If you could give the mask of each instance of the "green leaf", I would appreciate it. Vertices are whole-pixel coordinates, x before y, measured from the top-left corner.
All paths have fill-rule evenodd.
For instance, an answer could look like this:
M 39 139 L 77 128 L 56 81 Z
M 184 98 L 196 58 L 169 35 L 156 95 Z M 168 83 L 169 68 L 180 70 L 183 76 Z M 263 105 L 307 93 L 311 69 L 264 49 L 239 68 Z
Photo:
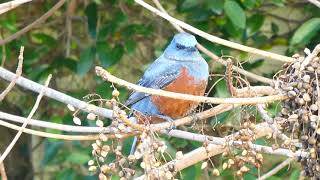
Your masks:
M 181 6 L 182 10 L 186 10 L 196 7 L 198 4 L 199 3 L 198 0 L 184 0 Z
M 227 16 L 231 21 L 234 25 L 242 29 L 244 29 L 246 25 L 246 17 L 244 12 L 240 5 L 237 2 L 229 0 L 224 3 L 224 9 Z
M 302 172 L 298 169 L 297 169 L 293 171 L 290 176 L 290 180 L 298 180 L 300 176 L 300 172 Z
M 315 36 L 320 29 L 320 18 L 312 18 L 300 26 L 295 32 L 289 44 L 294 46 L 297 45 L 302 46 L 309 43 L 311 39 Z
M 264 60 L 260 59 L 257 60 L 253 62 L 249 62 L 242 64 L 243 69 L 247 70 L 251 70 L 262 66 L 264 62 Z
M 217 15 L 221 15 L 222 14 L 224 1 L 222 0 L 209 0 L 208 2 L 207 0 L 207 5 L 211 11 L 217 14 Z
M 98 12 L 96 3 L 91 3 L 86 7 L 85 11 L 86 17 L 87 15 L 87 20 L 89 33 L 93 39 L 94 38 L 96 37 L 96 33 L 97 23 L 98 16 L 97 12 Z
M 133 53 L 136 47 L 136 42 L 132 40 L 127 40 L 125 43 L 125 48 L 128 54 L 129 54 Z
M 34 33 L 36 34 L 32 34 L 32 35 L 39 44 L 44 44 L 48 46 L 49 47 L 53 47 L 55 46 L 57 42 L 56 39 L 48 34 L 42 33 Z
M 97 46 L 97 53 L 99 57 L 100 62 L 101 62 L 103 67 L 107 68 L 113 65 L 120 60 L 124 53 L 124 48 L 119 44 L 112 48 L 105 43 L 99 43 Z
M 44 156 L 41 163 L 42 165 L 46 165 L 53 159 L 54 159 L 58 152 L 60 150 L 64 143 L 64 141 L 53 140 L 53 141 L 46 140 L 44 145 L 45 147 Z
M 251 35 L 257 32 L 262 26 L 264 22 L 265 17 L 263 15 L 257 14 L 252 15 L 249 19 L 248 17 L 247 25 L 248 29 L 248 34 Z
M 104 43 L 98 43 L 97 46 L 97 53 L 100 61 L 103 67 L 107 68 L 108 67 L 112 65 L 113 63 L 112 59 L 111 58 L 111 50 L 109 46 L 108 44 L 107 46 L 107 44 L 103 42 Z
M 71 156 L 68 156 L 67 161 L 77 164 L 81 165 L 87 163 L 91 158 L 88 154 L 79 152 L 73 152 L 69 155 Z
M 257 0 L 243 0 L 241 1 L 244 6 L 249 9 L 251 9 L 255 7 L 256 1 Z
M 80 54 L 80 59 L 77 65 L 77 70 L 78 74 L 83 75 L 85 75 L 91 68 L 92 67 L 95 56 L 95 48 L 91 47 L 86 49 Z
M 76 175 L 75 172 L 77 171 L 75 171 L 71 168 L 67 169 L 62 169 L 62 171 L 57 171 L 56 178 L 57 179 L 72 180 L 76 179 Z
M 232 23 L 230 19 L 229 18 L 224 26 L 225 31 L 227 32 L 230 37 L 236 38 L 240 39 L 242 37 L 243 31 L 242 29 L 236 26 Z

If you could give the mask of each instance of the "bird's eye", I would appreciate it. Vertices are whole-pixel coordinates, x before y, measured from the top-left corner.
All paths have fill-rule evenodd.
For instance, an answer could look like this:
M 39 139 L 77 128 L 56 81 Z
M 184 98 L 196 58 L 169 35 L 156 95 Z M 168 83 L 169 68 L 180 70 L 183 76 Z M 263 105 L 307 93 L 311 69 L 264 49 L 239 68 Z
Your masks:
M 177 50 L 178 49 L 185 49 L 186 47 L 178 43 L 176 45 Z

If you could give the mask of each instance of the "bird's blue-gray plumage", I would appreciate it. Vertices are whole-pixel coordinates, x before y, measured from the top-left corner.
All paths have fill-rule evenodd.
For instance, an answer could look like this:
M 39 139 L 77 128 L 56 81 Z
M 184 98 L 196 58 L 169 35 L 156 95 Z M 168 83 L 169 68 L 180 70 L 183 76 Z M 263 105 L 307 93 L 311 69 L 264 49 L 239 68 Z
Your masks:
M 158 89 L 162 89 L 166 88 L 169 84 L 173 82 L 177 79 L 184 68 L 188 71 L 188 76 L 192 77 L 195 81 L 190 82 L 186 82 L 186 87 L 190 87 L 188 83 L 202 82 L 204 81 L 206 85 L 209 74 L 208 69 L 208 65 L 204 59 L 201 56 L 196 47 L 197 42 L 194 36 L 190 34 L 186 33 L 180 33 L 175 35 L 173 39 L 162 55 L 151 64 L 137 84 L 141 86 L 151 88 Z M 167 116 L 159 111 L 159 105 L 155 105 L 152 101 L 152 96 L 144 93 L 133 91 L 129 97 L 125 105 L 129 107 L 135 111 L 138 111 L 143 114 L 147 116 Z M 133 154 L 136 146 L 137 138 L 135 137 L 132 148 L 130 153 Z
M 194 36 L 187 33 L 180 33 L 175 35 L 173 39 L 162 55 L 151 64 L 137 84 L 141 86 L 151 88 L 158 89 L 162 89 L 172 82 L 178 77 L 180 72 L 183 67 L 187 68 L 189 74 L 200 81 L 203 80 L 207 80 L 209 75 L 208 69 L 208 65 L 202 57 L 196 48 L 197 41 Z M 150 95 L 144 93 L 138 92 L 132 92 L 127 101 L 124 105 L 131 107 L 131 109 L 138 111 L 146 115 L 162 115 L 158 110 L 158 108 L 152 103 Z

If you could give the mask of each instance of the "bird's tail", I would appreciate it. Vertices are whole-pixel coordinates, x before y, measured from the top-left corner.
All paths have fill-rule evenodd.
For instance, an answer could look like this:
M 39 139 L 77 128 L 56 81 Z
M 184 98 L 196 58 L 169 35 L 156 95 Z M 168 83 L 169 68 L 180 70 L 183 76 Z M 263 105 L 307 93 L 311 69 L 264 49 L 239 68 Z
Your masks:
M 134 136 L 134 137 L 131 148 L 130 153 L 130 155 L 133 155 L 135 152 L 137 146 L 138 140 L 139 140 L 137 136 Z M 132 115 L 135 113 L 130 113 L 128 116 L 129 120 L 133 123 L 136 123 L 137 121 L 132 119 L 131 117 L 135 117 Z

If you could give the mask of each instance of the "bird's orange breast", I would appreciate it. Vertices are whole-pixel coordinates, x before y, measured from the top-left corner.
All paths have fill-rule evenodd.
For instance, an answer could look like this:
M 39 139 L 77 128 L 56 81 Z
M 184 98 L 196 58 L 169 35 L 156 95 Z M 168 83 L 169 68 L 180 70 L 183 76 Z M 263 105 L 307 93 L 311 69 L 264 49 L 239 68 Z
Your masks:
M 175 118 L 179 118 L 184 116 L 191 112 L 194 108 L 196 108 L 199 103 L 192 101 L 182 100 L 176 99 L 160 96 L 152 96 L 151 101 L 157 106 L 159 111 L 164 115 L 168 116 L 175 119 Z M 207 80 L 203 80 L 201 81 L 197 80 L 193 77 L 188 74 L 188 70 L 186 68 L 182 68 L 180 75 L 176 79 L 163 89 L 163 90 L 180 93 L 196 95 L 203 95 L 205 91 L 207 84 Z

